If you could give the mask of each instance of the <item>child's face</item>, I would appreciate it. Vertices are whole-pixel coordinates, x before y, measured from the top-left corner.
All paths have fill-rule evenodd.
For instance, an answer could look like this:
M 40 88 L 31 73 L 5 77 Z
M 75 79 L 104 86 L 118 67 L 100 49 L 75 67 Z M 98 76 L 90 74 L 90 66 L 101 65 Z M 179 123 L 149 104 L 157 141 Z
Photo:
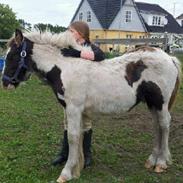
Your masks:
M 69 27 L 68 31 L 69 30 L 72 34 L 77 42 L 78 42 L 82 39 L 84 39 L 82 37 L 74 28 L 70 27 Z
M 70 26 L 68 30 L 73 34 L 73 35 L 76 41 L 80 44 L 83 44 L 81 43 L 85 42 L 85 40 L 77 30 L 71 27 Z

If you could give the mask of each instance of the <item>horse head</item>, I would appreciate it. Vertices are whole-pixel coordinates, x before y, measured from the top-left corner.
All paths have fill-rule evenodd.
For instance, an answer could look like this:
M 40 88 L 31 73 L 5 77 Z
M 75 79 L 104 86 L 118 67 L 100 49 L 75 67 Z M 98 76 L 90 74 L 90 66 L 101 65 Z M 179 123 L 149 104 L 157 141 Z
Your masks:
M 5 61 L 5 65 L 3 71 L 2 79 L 3 87 L 9 89 L 16 88 L 20 83 L 21 82 L 26 80 L 29 78 L 31 69 L 31 59 L 33 44 L 31 41 L 24 37 L 21 31 L 21 30 L 16 29 L 15 34 L 15 36 L 11 39 L 10 40 L 8 44 L 9 49 L 8 49 Z

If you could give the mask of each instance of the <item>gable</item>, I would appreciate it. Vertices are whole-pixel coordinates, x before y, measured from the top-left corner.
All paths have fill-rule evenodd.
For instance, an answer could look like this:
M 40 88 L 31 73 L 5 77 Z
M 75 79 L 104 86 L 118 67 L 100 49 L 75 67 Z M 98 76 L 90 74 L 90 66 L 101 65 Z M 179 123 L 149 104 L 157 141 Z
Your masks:
M 94 29 L 99 29 L 97 30 L 103 29 L 101 25 L 96 16 L 87 0 L 82 0 L 80 4 L 71 22 L 76 21 L 80 20 L 79 19 L 79 14 L 82 13 L 83 15 L 83 19 L 81 20 L 87 22 L 91 30 Z M 91 16 L 91 22 L 88 22 L 87 19 L 87 12 L 89 12 L 90 10 Z
M 78 13 L 80 10 L 82 5 L 86 2 L 88 2 L 89 6 L 90 10 L 91 9 L 95 16 L 101 26 L 102 29 L 108 29 L 110 25 L 113 21 L 117 14 L 120 9 L 120 4 L 125 2 L 125 0 L 114 0 L 116 1 L 108 0 L 81 0 L 81 1 L 71 21 L 72 23 L 75 20 L 78 15 Z M 88 7 L 84 7 L 86 8 Z M 88 9 L 84 9 L 86 10 Z
M 139 14 L 138 10 L 137 10 L 133 1 L 134 0 L 126 0 L 123 5 L 121 9 L 116 16 L 114 20 L 110 26 L 109 29 L 112 30 L 116 30 L 133 31 L 142 32 L 146 32 L 146 28 L 142 19 L 140 15 Z M 131 13 L 131 22 L 126 22 L 126 15 L 127 11 L 130 11 Z

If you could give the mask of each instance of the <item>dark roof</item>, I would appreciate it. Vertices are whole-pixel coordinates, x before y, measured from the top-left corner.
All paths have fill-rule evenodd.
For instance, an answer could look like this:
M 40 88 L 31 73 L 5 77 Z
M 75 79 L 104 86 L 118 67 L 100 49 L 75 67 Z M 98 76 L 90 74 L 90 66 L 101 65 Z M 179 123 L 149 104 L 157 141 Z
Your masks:
M 183 19 L 183 14 L 182 14 L 180 15 L 175 19 Z
M 182 29 L 173 16 L 165 10 L 158 5 L 156 4 L 152 4 L 140 2 L 136 2 L 137 8 L 140 10 L 138 11 L 155 12 L 162 14 L 164 14 L 168 20 L 167 26 L 166 24 L 164 27 L 156 26 L 150 26 L 145 23 L 146 27 L 149 33 L 150 32 L 158 32 L 163 33 L 161 32 L 176 33 L 183 33 L 183 31 Z
M 97 0 L 99 1 L 93 0 L 88 0 L 88 4 L 89 3 L 91 7 L 98 19 L 100 23 L 104 29 L 108 29 L 110 25 L 113 21 L 120 9 L 120 6 L 121 0 L 114 0 L 116 1 L 108 0 Z M 125 0 L 123 0 L 122 2 L 123 4 Z

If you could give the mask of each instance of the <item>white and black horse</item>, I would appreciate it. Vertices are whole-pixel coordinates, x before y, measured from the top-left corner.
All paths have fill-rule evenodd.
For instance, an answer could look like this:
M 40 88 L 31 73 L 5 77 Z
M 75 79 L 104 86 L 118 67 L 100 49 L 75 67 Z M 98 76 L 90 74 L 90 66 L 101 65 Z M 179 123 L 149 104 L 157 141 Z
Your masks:
M 169 111 L 175 98 L 180 82 L 180 63 L 175 57 L 171 57 L 161 50 L 157 48 L 143 47 L 127 53 L 122 56 L 112 59 L 99 62 L 94 62 L 77 58 L 65 57 L 61 54 L 60 49 L 71 44 L 71 46 L 80 48 L 74 41 L 71 35 L 65 33 L 56 35 L 32 33 L 23 36 L 22 32 L 17 30 L 14 37 L 10 42 L 3 74 L 3 86 L 6 88 L 12 88 L 17 87 L 19 83 L 28 79 L 28 73 L 34 71 L 40 75 L 40 77 L 46 78 L 49 84 L 52 88 L 58 100 L 63 106 L 67 116 L 68 124 L 69 156 L 67 162 L 57 182 L 64 182 L 79 176 L 83 166 L 82 143 L 82 128 L 84 121 L 82 121 L 82 116 L 96 113 L 101 114 L 115 114 L 130 110 L 142 101 L 146 103 L 152 115 L 155 128 L 155 136 L 154 147 L 152 152 L 145 164 L 146 168 L 155 167 L 155 172 L 163 172 L 167 167 L 167 163 L 171 163 L 171 157 L 168 145 L 169 129 L 171 118 Z

